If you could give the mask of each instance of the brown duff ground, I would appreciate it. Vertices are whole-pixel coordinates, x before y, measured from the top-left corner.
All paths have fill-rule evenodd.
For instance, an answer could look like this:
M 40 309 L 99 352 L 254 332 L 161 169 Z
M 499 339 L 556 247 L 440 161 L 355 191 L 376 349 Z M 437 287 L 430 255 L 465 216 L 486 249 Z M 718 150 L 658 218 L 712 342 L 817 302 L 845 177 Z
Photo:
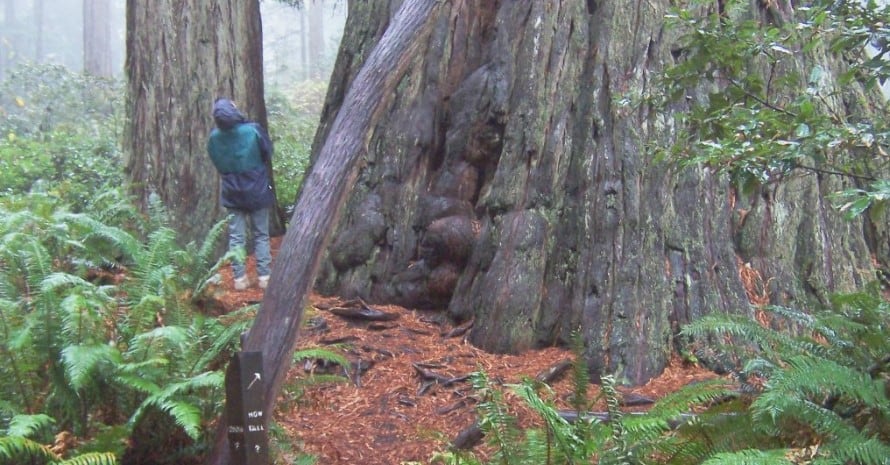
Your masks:
M 427 464 L 433 452 L 446 450 L 452 440 L 475 421 L 475 396 L 468 380 L 447 385 L 425 383 L 417 367 L 452 379 L 482 370 L 494 382 L 508 384 L 534 377 L 561 361 L 572 359 L 572 354 L 567 349 L 549 348 L 514 355 L 492 354 L 476 349 L 459 336 L 448 337 L 453 327 L 440 313 L 419 311 L 393 306 L 371 306 L 378 310 L 399 314 L 397 320 L 379 323 L 349 321 L 331 313 L 329 309 L 349 305 L 335 297 L 311 295 L 296 350 L 321 348 L 341 354 L 349 359 L 353 367 L 350 381 L 317 384 L 309 381 L 311 374 L 324 372 L 325 368 L 302 361 L 292 366 L 273 419 L 285 434 L 273 436 L 272 440 L 285 457 L 300 453 L 315 455 L 320 465 L 396 465 L 413 461 Z M 657 399 L 693 381 L 714 378 L 714 374 L 702 368 L 674 361 L 662 375 L 643 386 L 621 389 L 625 392 Z M 231 289 L 231 277 L 225 270 L 223 288 L 214 293 L 219 304 L 228 310 L 262 300 L 262 291 L 256 288 L 238 292 Z M 572 390 L 571 376 L 569 372 L 551 384 L 554 402 L 561 408 L 569 409 Z M 530 425 L 536 421 L 519 399 L 507 393 L 506 398 L 521 424 Z M 599 393 L 597 385 L 589 385 L 589 399 L 594 401 Z M 358 376 L 354 376 L 355 366 L 368 367 Z M 486 454 L 485 445 L 474 448 L 475 453 Z M 273 239 L 273 254 L 277 249 L 280 239 Z M 606 410 L 602 404 L 593 410 Z M 343 374 L 335 366 L 335 374 Z

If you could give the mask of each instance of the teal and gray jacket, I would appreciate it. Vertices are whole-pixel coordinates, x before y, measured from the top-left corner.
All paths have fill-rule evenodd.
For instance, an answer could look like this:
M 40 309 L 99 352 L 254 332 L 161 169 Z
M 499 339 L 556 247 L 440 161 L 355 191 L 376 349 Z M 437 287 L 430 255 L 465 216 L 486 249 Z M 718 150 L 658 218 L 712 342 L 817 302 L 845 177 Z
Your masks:
M 208 154 L 221 176 L 220 196 L 222 205 L 227 208 L 248 211 L 254 211 L 271 206 L 274 202 L 270 179 L 266 167 L 266 161 L 272 158 L 272 145 L 267 133 L 259 124 L 249 121 L 242 115 L 233 102 L 227 99 L 219 99 L 214 103 L 213 115 L 216 126 L 211 132 L 207 144 Z

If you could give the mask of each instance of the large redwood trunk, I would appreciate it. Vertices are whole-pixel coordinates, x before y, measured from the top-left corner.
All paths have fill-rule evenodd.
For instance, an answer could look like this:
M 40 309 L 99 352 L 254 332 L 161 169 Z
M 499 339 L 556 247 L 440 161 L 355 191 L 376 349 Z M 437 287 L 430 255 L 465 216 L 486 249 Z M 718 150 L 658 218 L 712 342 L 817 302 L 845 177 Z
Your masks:
M 591 374 L 614 373 L 627 383 L 642 383 L 661 372 L 670 358 L 679 326 L 709 312 L 751 313 L 740 269 L 757 271 L 772 302 L 796 306 L 860 284 L 872 276 L 871 254 L 880 250 L 863 235 L 864 223 L 841 220 L 825 198 L 841 181 L 810 175 L 742 197 L 727 182 L 704 169 L 679 172 L 655 161 L 647 147 L 671 142 L 676 122 L 671 114 L 632 104 L 632 98 L 647 93 L 656 73 L 672 60 L 672 37 L 663 19 L 671 2 L 548 0 L 528 1 L 466 0 L 446 3 L 435 18 L 435 30 L 366 133 L 367 153 L 315 285 L 324 293 L 417 307 L 440 308 L 459 320 L 476 320 L 470 340 L 485 349 L 507 352 L 566 342 L 577 329 L 584 337 Z M 349 19 L 315 147 L 334 136 L 330 129 L 352 80 L 389 20 L 393 2 L 382 0 L 350 3 Z

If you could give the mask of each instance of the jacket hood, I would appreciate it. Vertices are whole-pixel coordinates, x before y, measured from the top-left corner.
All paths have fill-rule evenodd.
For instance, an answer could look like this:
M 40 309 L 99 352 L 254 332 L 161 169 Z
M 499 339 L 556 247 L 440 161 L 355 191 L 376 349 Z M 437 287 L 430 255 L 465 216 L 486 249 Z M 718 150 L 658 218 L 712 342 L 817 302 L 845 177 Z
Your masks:
M 247 121 L 246 117 L 242 114 L 231 100 L 222 98 L 216 100 L 213 107 L 213 116 L 216 126 L 221 129 L 229 129 L 239 124 Z

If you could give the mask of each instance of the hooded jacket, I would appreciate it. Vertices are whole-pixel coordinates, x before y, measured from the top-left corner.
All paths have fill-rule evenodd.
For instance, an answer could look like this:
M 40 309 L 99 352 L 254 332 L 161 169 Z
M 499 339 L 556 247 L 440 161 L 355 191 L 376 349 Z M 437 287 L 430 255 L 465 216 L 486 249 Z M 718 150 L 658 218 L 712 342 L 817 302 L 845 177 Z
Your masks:
M 227 208 L 248 211 L 254 211 L 271 206 L 274 202 L 270 179 L 266 167 L 266 161 L 270 160 L 272 155 L 272 144 L 266 131 L 257 123 L 248 121 L 230 99 L 219 99 L 214 103 L 213 116 L 216 126 L 211 132 L 207 144 L 208 154 L 221 176 L 220 197 L 222 205 Z

